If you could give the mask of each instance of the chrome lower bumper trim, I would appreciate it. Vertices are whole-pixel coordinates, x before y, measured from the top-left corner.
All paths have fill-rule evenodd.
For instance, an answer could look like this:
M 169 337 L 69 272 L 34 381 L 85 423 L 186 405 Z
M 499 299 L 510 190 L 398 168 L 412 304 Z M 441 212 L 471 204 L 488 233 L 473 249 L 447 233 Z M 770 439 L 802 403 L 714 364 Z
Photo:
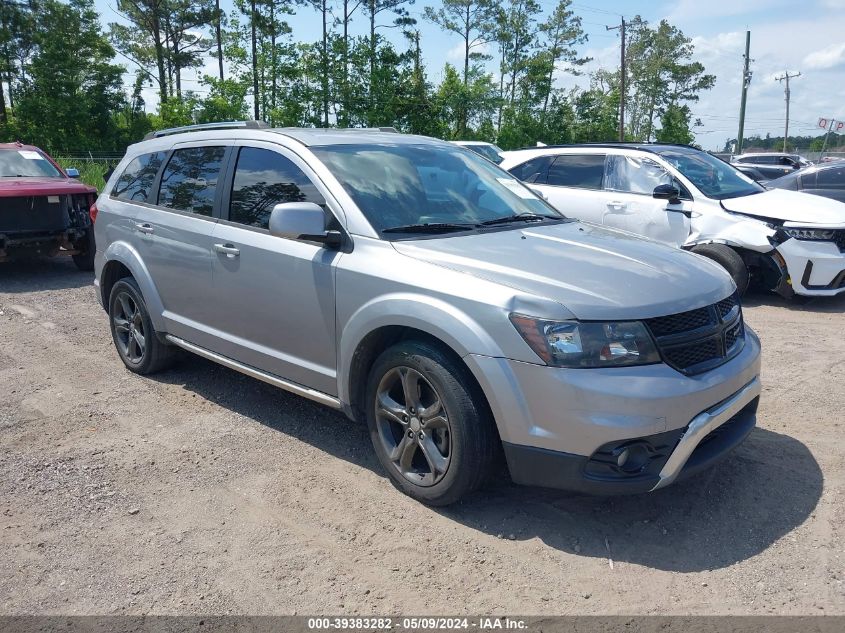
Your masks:
M 659 480 L 652 490 L 656 490 L 672 483 L 680 473 L 692 453 L 702 440 L 714 429 L 718 427 L 735 415 L 761 393 L 761 387 L 760 378 L 756 376 L 753 380 L 727 399 L 710 409 L 699 414 L 691 421 L 675 449 L 659 473 Z
M 169 334 L 165 336 L 167 341 L 177 346 L 234 370 L 303 397 L 335 409 L 341 409 L 341 401 L 335 397 L 286 380 L 253 367 L 246 365 L 184 340 L 178 337 Z

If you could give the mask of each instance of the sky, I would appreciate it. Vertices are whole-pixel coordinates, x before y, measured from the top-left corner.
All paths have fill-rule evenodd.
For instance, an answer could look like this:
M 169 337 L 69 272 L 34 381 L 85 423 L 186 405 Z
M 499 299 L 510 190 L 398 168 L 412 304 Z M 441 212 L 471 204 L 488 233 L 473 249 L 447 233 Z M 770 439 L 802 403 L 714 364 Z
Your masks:
M 738 128 L 745 32 L 751 30 L 751 68 L 753 75 L 748 94 L 745 135 L 783 135 L 785 119 L 784 85 L 774 77 L 801 72 L 801 77 L 791 80 L 790 135 L 813 135 L 824 132 L 818 126 L 819 118 L 845 120 L 845 0 L 576 0 L 572 6 L 589 38 L 580 53 L 594 59 L 584 69 L 619 69 L 619 31 L 607 31 L 606 26 L 618 25 L 622 15 L 628 20 L 638 14 L 654 25 L 664 18 L 691 38 L 695 48 L 694 59 L 703 63 L 708 73 L 716 75 L 716 87 L 701 94 L 700 102 L 691 104 L 694 118 L 700 119 L 703 125 L 695 129 L 697 143 L 708 150 L 721 150 L 727 139 L 736 137 Z M 430 82 L 439 83 L 445 62 L 459 65 L 462 61 L 462 41 L 422 19 L 423 6 L 439 6 L 439 0 L 417 0 L 408 10 L 419 21 L 422 49 Z M 322 35 L 319 13 L 302 6 L 288 20 L 298 41 L 318 41 Z M 204 74 L 216 74 L 216 59 L 209 58 L 205 68 L 183 74 L 183 87 L 205 92 L 198 79 Z M 123 21 L 116 11 L 116 0 L 95 0 L 105 30 L 109 22 Z M 589 79 L 557 72 L 557 87 L 587 86 Z M 406 46 L 396 28 L 381 31 L 399 46 Z M 117 59 L 127 67 L 127 86 L 131 84 L 136 69 L 126 58 Z M 367 26 L 363 14 L 354 21 L 354 32 L 363 34 Z M 152 87 L 143 93 L 149 109 L 158 101 Z M 553 9 L 557 0 L 538 0 L 546 12 Z M 232 0 L 222 0 L 221 4 L 228 13 L 232 8 Z

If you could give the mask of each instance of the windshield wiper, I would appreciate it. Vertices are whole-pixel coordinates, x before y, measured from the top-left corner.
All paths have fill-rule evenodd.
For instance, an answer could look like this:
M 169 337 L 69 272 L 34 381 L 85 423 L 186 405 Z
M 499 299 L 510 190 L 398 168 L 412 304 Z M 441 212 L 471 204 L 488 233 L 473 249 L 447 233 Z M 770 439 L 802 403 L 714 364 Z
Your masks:
M 466 223 L 422 223 L 418 224 L 412 224 L 389 227 L 381 230 L 382 233 L 444 233 L 469 230 L 476 227 L 476 224 Z
M 514 215 L 501 217 L 481 222 L 481 225 L 486 226 L 518 222 L 527 222 L 547 220 L 562 220 L 567 219 L 562 216 L 557 216 L 525 212 Z

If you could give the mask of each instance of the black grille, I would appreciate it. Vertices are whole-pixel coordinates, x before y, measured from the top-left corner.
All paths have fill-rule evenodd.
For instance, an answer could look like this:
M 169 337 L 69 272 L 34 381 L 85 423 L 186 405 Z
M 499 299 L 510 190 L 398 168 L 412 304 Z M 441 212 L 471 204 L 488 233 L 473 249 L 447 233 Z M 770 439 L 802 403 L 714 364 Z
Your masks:
M 719 349 L 717 341 L 714 339 L 701 343 L 665 350 L 665 355 L 667 362 L 671 365 L 681 368 L 688 368 L 701 363 L 709 361 L 719 356 Z
M 723 319 L 729 315 L 730 313 L 738 304 L 737 298 L 735 296 L 731 296 L 721 301 L 716 304 L 720 317 Z
M 694 374 L 703 372 L 725 363 L 740 352 L 745 340 L 741 309 L 738 297 L 734 295 L 707 307 L 663 317 L 648 319 L 646 323 L 656 340 L 658 348 L 665 362 L 682 373 Z
M 839 230 L 834 231 L 834 241 L 838 247 L 840 251 L 845 252 L 845 229 Z
M 654 335 L 658 337 L 692 330 L 712 324 L 712 316 L 707 307 L 695 310 L 689 311 L 668 316 L 650 319 L 648 323 Z

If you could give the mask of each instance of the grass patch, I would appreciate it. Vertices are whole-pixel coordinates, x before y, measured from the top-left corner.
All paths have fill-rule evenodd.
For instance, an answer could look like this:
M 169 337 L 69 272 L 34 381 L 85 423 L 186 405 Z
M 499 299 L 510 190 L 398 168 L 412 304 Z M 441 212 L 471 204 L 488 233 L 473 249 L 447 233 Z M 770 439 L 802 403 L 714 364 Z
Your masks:
M 80 171 L 80 181 L 96 188 L 99 193 L 105 187 L 105 174 L 115 161 L 83 159 L 71 159 L 59 157 L 54 157 L 62 168 L 74 167 Z

